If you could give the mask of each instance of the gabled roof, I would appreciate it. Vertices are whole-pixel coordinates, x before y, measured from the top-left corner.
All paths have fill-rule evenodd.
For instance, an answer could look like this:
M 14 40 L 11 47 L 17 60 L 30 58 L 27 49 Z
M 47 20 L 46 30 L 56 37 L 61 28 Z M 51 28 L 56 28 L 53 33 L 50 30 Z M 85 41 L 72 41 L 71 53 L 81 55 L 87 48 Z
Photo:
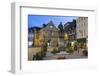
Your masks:
M 50 23 L 49 21 L 47 25 L 46 23 L 46 26 L 39 31 L 46 29 L 48 29 L 48 28 L 53 30 L 54 28 L 57 32 L 58 31 L 58 27 L 57 29 L 56 27 L 53 22 L 54 21 L 50 21 Z M 52 28 L 49 27 L 53 26 L 52 27 Z

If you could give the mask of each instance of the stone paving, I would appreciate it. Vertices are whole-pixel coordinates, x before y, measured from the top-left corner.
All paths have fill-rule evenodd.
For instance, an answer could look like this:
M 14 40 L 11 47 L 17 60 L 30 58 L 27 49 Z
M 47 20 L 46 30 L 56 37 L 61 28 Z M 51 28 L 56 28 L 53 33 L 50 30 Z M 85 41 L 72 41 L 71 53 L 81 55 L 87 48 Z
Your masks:
M 63 51 L 60 51 L 60 53 L 56 53 L 56 54 L 51 53 L 52 48 L 51 50 L 51 48 L 47 49 L 50 51 L 47 51 L 46 56 L 42 59 L 45 60 L 51 60 L 55 59 L 53 60 L 58 59 L 61 57 L 63 60 L 63 58 L 66 59 L 72 59 L 83 58 L 87 58 L 87 56 L 83 56 L 82 53 L 82 49 L 80 50 L 78 51 L 80 52 L 76 51 L 72 54 L 67 53 Z M 28 51 L 28 60 L 32 60 L 33 56 L 34 55 L 38 52 L 41 51 L 41 48 L 29 48 Z
M 63 52 L 63 55 L 60 51 L 60 53 L 56 53 L 55 55 L 50 52 L 47 52 L 46 57 L 42 58 L 45 60 L 49 60 L 58 59 L 60 57 L 64 57 L 66 59 L 72 59 L 83 58 L 87 58 L 87 56 L 83 56 L 82 53 L 82 52 L 75 51 L 73 54 L 68 54 L 70 53 Z M 64 55 L 64 53 L 65 53 L 65 54 Z

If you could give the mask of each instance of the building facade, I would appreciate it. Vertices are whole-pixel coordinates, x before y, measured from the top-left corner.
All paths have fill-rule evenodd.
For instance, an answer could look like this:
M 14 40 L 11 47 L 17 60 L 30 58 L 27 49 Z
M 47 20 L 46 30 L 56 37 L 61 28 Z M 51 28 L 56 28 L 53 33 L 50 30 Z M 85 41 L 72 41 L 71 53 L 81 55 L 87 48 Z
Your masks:
M 79 39 L 87 38 L 88 36 L 88 17 L 79 17 L 76 21 L 77 26 L 76 27 L 76 38 Z
M 77 26 L 76 27 L 76 36 L 78 44 L 78 48 L 85 49 L 87 49 L 88 46 L 87 45 L 88 31 L 88 17 L 79 17 L 76 21 Z
M 68 22 L 64 24 L 64 30 L 65 34 L 69 35 L 68 36 L 68 40 L 71 41 L 75 40 L 76 38 L 76 20 L 71 21 L 73 22 Z
M 59 38 L 58 30 L 55 25 L 54 25 L 52 21 L 50 21 L 46 26 L 39 31 L 39 36 L 43 35 L 44 39 L 44 42 L 48 44 L 48 46 L 53 46 L 54 47 L 58 46 L 58 42 Z M 39 38 L 41 38 L 40 36 Z M 41 43 L 40 44 L 41 46 Z

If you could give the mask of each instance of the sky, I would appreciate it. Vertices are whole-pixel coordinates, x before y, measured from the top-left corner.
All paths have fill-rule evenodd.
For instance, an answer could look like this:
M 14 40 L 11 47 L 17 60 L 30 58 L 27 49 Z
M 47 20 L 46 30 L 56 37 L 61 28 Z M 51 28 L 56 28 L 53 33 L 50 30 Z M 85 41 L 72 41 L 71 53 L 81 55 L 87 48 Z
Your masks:
M 32 27 L 36 26 L 41 27 L 44 25 L 42 24 L 47 24 L 48 22 L 53 21 L 54 25 L 57 27 L 58 26 L 61 21 L 63 25 L 64 24 L 67 22 L 71 22 L 73 19 L 77 19 L 79 17 L 71 16 L 53 16 L 47 15 L 49 16 L 45 15 L 28 15 L 28 26 L 29 28 Z

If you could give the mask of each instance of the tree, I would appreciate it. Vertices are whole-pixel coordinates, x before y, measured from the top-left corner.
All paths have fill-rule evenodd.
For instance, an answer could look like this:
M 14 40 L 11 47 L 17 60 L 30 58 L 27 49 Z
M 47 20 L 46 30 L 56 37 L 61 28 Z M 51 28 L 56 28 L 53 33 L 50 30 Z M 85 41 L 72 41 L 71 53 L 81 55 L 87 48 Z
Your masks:
M 75 51 L 72 49 L 71 43 L 68 43 L 66 47 L 68 50 L 66 51 L 70 54 L 71 54 Z
M 54 54 L 61 52 L 58 50 L 58 47 L 53 47 L 53 50 L 50 52 Z
M 43 24 L 43 28 L 47 26 L 46 24 Z
M 33 39 L 34 43 L 33 41 L 35 47 L 39 46 L 38 45 L 38 35 L 36 29 L 34 32 L 34 41 Z
M 44 44 L 44 36 L 43 31 L 40 35 L 39 39 L 40 45 Z
M 44 57 L 45 57 L 47 50 L 47 43 L 43 43 L 41 46 L 41 56 Z

